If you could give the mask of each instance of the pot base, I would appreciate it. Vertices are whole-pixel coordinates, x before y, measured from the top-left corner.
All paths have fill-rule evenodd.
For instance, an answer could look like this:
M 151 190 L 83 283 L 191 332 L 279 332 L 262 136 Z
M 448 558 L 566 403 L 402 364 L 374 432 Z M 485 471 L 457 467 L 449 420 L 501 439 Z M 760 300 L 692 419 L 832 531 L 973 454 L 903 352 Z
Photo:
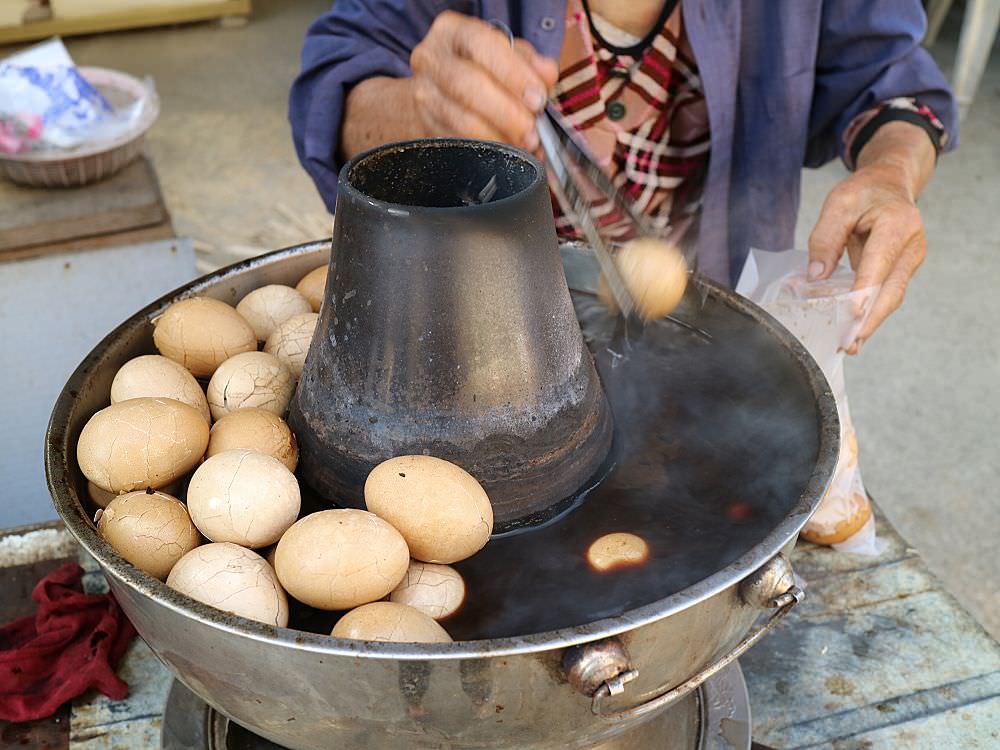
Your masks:
M 749 696 L 739 664 L 735 662 L 704 683 L 701 688 L 628 733 L 596 745 L 589 745 L 588 750 L 748 750 L 751 746 Z M 286 750 L 280 746 L 255 735 L 211 708 L 176 679 L 172 685 L 164 713 L 161 744 L 162 750 Z M 330 746 L 343 750 L 363 750 L 333 740 Z

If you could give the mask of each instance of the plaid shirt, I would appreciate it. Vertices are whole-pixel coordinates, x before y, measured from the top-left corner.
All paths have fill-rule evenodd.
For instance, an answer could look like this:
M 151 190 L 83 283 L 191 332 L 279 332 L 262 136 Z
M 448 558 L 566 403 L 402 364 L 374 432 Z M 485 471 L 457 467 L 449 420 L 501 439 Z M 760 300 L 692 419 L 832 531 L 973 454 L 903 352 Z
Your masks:
M 584 137 L 592 152 L 615 183 L 649 219 L 659 235 L 678 243 L 688 234 L 700 206 L 710 149 L 708 111 L 694 56 L 684 33 L 682 15 L 679 4 L 644 49 L 626 50 L 606 47 L 601 38 L 594 35 L 579 0 L 571 0 L 567 7 L 566 28 L 560 59 L 560 75 L 554 94 L 563 115 Z M 631 227 L 611 204 L 595 196 L 594 213 L 602 232 L 611 240 L 628 240 Z M 564 240 L 583 237 L 567 209 L 553 196 L 557 231 Z

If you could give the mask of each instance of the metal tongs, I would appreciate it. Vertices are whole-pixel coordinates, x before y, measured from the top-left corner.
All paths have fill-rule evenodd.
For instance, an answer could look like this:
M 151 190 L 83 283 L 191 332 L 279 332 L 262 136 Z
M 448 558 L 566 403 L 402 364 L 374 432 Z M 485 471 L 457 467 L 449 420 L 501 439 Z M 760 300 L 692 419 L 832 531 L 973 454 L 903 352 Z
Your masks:
M 573 213 L 588 243 L 594 252 L 611 293 L 623 316 L 628 319 L 636 312 L 636 304 L 619 271 L 609 247 L 599 231 L 592 212 L 592 201 L 583 189 L 589 183 L 604 198 L 620 210 L 633 226 L 637 237 L 652 236 L 653 232 L 644 217 L 636 211 L 630 200 L 618 189 L 601 169 L 580 137 L 550 102 L 537 117 L 536 124 L 540 142 L 548 165 L 556 179 L 556 187 L 562 201 Z

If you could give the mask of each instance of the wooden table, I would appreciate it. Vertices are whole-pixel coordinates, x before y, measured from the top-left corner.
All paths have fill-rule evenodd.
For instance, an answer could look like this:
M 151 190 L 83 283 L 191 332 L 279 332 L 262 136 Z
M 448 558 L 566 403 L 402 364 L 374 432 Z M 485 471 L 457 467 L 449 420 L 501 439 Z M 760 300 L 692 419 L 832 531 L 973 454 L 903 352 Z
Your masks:
M 888 545 L 878 557 L 858 557 L 803 543 L 792 558 L 798 572 L 807 582 L 807 598 L 773 633 L 741 659 L 751 694 L 755 739 L 780 750 L 826 749 L 843 750 L 952 750 L 1000 748 L 1000 647 L 942 588 L 913 550 L 880 515 L 877 533 Z M 129 699 L 116 703 L 98 695 L 87 695 L 63 707 L 53 719 L 22 725 L 0 725 L 0 746 L 82 750 L 151 750 L 158 747 L 162 712 L 171 678 L 143 642 L 135 640 L 119 672 L 131 688 Z M 0 585 L 6 594 L 0 601 L 0 621 L 30 612 L 28 597 L 36 578 L 81 553 L 66 531 L 54 525 L 11 531 L 0 537 Z M 84 585 L 91 591 L 104 588 L 103 578 L 92 561 L 81 560 L 88 571 Z

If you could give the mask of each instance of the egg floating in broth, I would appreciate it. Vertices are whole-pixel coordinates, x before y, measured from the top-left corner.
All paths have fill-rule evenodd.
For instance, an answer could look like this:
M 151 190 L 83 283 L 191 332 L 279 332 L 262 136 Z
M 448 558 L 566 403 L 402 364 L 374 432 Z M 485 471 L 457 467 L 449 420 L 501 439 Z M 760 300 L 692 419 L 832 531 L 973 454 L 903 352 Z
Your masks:
M 588 564 L 596 571 L 602 573 L 643 564 L 649 557 L 649 547 L 645 540 L 635 534 L 622 532 L 615 532 L 603 536 L 594 541 L 588 549 L 586 555 Z

